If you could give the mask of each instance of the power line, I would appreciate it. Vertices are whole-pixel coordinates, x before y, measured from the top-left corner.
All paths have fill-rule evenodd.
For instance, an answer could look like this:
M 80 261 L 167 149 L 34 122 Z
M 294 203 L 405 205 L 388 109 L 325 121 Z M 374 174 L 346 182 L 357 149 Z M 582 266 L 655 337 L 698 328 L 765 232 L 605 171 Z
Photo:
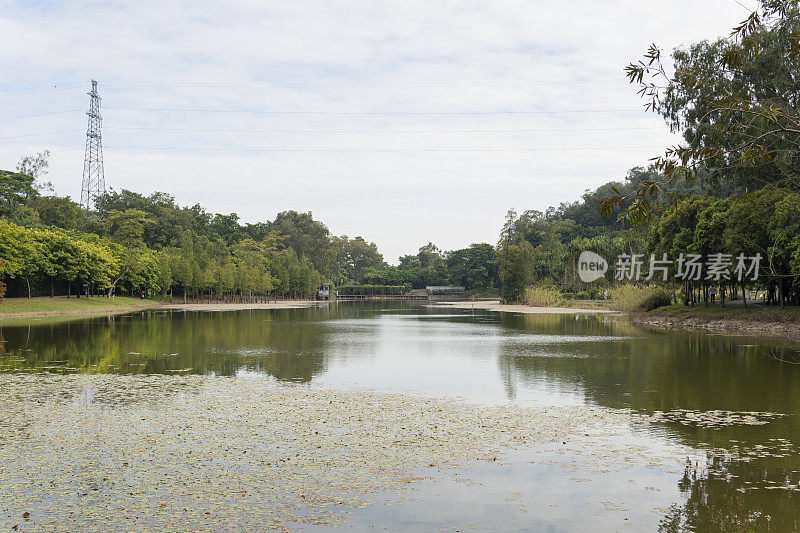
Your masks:
M 605 78 L 601 79 L 553 80 L 495 80 L 452 82 L 393 83 L 341 82 L 273 82 L 269 81 L 257 82 L 221 82 L 151 81 L 106 81 L 97 84 L 104 87 L 143 87 L 206 88 L 261 88 L 284 87 L 316 88 L 359 87 L 391 88 L 462 87 L 483 87 L 554 85 L 571 85 L 617 83 L 625 83 L 625 78 Z M 73 83 L 64 84 L 56 83 L 49 85 L 45 85 L 15 89 L 2 90 L 2 95 L 11 95 L 49 91 L 68 90 L 81 87 L 82 83 Z
M 205 133 L 304 133 L 359 134 L 451 134 L 478 133 L 547 133 L 570 132 L 589 132 L 658 130 L 665 129 L 660 126 L 604 128 L 560 128 L 538 129 L 481 129 L 459 130 L 352 130 L 308 129 L 303 130 L 293 129 L 213 129 L 191 128 L 164 128 L 142 127 L 112 127 L 103 127 L 104 130 L 146 131 Z M 30 137 L 62 134 L 79 132 L 84 130 L 73 129 L 56 131 L 34 133 L 0 137 L 0 140 L 5 140 Z
M 289 130 L 273 129 L 262 130 L 256 129 L 210 129 L 188 128 L 162 128 L 140 127 L 107 127 L 103 129 L 128 130 L 164 131 L 212 133 L 216 132 L 223 133 L 324 133 L 347 134 L 436 134 L 459 133 L 523 133 L 548 132 L 609 131 L 646 130 L 665 129 L 661 126 L 649 127 L 594 128 L 533 129 L 507 129 L 501 130 L 497 129 L 443 130 L 335 130 L 311 129 L 301 130 L 293 129 Z
M 104 127 L 105 130 L 152 131 L 202 133 L 292 133 L 315 134 L 319 133 L 342 134 L 446 134 L 485 133 L 540 133 L 614 131 L 663 130 L 663 127 L 657 126 L 655 127 L 601 128 L 536 129 L 490 130 L 264 130 L 242 129 L 212 129 L 178 128 L 123 127 Z M 74 129 L 0 137 L 0 140 L 5 140 L 80 132 L 84 130 Z
M 749 12 L 751 12 L 755 11 L 755 10 L 748 7 L 738 0 L 734 0 L 735 3 Z
M 306 149 L 255 148 L 185 147 L 156 147 L 134 146 L 104 146 L 105 150 L 143 150 L 150 151 L 154 150 L 175 151 L 230 152 L 238 151 L 243 152 L 285 152 L 290 153 L 301 152 L 318 152 L 322 153 L 335 152 L 348 152 L 352 153 L 361 152 L 450 152 L 458 153 L 473 152 L 533 152 L 556 151 L 605 150 L 633 150 L 663 148 L 663 145 L 650 145 L 648 146 L 617 146 L 595 147 L 569 147 L 547 148 L 510 148 L 488 149 L 474 148 L 452 149 L 419 149 L 415 148 L 403 149 L 379 148 L 375 149 L 363 148 Z M 52 149 L 50 153 L 57 153 L 83 150 L 83 148 Z M 20 155 L 5 155 L 0 158 L 18 158 Z
M 64 149 L 49 150 L 50 153 L 72 152 L 73 151 L 83 151 L 85 148 L 68 148 Z M 0 156 L 0 159 L 16 158 L 20 158 L 20 154 L 12 154 L 8 155 Z
M 410 88 L 421 87 L 450 87 L 473 86 L 522 86 L 545 85 L 563 85 L 625 82 L 624 78 L 611 78 L 607 79 L 565 80 L 521 80 L 499 81 L 449 82 L 395 83 L 325 82 L 256 82 L 227 83 L 211 82 L 155 82 L 145 81 L 139 82 L 111 81 L 103 82 L 102 86 L 115 87 L 145 87 L 149 86 L 187 88 L 195 87 L 210 88 L 224 88 L 228 87 L 243 88 L 295 87 L 324 88 L 349 87 L 370 87 L 383 88 L 406 87 Z
M 478 148 L 446 149 L 412 148 L 408 149 L 380 148 L 375 149 L 365 148 L 298 149 L 264 148 L 230 148 L 212 147 L 208 148 L 196 147 L 155 147 L 133 146 L 107 146 L 106 149 L 126 150 L 124 149 L 143 150 L 195 151 L 231 151 L 254 152 L 522 152 L 555 151 L 602 150 L 625 150 L 642 149 L 663 148 L 663 145 L 652 145 L 650 146 L 621 146 L 599 147 L 570 147 L 548 148 L 509 148 L 487 149 Z
M 216 113 L 242 113 L 284 115 L 350 115 L 354 116 L 371 115 L 387 116 L 402 115 L 495 115 L 518 114 L 524 115 L 543 114 L 593 113 L 625 113 L 632 112 L 641 113 L 641 109 L 573 110 L 529 111 L 517 111 L 513 110 L 499 111 L 463 111 L 441 112 L 337 112 L 315 111 L 289 111 L 234 109 L 188 108 L 156 108 L 134 107 L 121 107 L 109 106 L 104 109 L 118 110 L 190 112 L 199 113 L 203 112 Z
M 49 91 L 55 91 L 68 90 L 80 87 L 82 85 L 74 84 L 73 84 L 59 86 L 57 85 L 47 86 L 31 87 L 18 89 L 6 90 L 2 92 L 2 96 L 12 96 L 16 95 Z
M 0 140 L 4 140 L 11 139 L 37 136 L 41 136 L 58 134 L 69 133 L 73 133 L 82 131 L 84 130 L 61 130 L 63 131 L 58 131 L 35 133 L 19 135 L 14 136 L 0 137 Z
M 43 116 L 50 115 L 63 114 L 77 112 L 82 112 L 82 109 L 75 109 L 71 110 L 68 110 L 49 112 L 33 114 L 21 115 L 4 117 L 0 117 L 0 120 L 6 120 L 23 118 Z

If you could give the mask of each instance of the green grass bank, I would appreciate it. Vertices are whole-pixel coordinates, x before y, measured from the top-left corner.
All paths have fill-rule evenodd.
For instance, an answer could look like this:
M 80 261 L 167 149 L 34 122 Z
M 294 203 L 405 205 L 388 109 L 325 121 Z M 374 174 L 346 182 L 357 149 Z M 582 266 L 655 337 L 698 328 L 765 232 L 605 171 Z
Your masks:
M 96 297 L 67 298 L 61 297 L 51 298 L 47 297 L 6 299 L 0 302 L 0 325 L 23 325 L 31 323 L 51 322 L 64 319 L 120 313 L 158 307 L 162 306 L 158 301 L 127 297 L 118 297 L 108 298 L 100 296 Z

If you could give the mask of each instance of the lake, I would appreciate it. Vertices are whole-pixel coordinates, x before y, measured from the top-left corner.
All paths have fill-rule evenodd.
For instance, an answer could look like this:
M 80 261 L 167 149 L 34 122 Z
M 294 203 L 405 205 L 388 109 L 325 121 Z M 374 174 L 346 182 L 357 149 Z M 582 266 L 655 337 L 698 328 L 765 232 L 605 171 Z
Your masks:
M 338 525 L 355 529 L 517 531 L 535 530 L 800 531 L 800 423 L 800 346 L 789 341 L 640 329 L 612 316 L 584 314 L 522 314 L 452 309 L 404 302 L 332 303 L 315 308 L 221 312 L 154 311 L 0 330 L 0 525 L 28 530 L 263 529 L 270 527 L 314 532 Z

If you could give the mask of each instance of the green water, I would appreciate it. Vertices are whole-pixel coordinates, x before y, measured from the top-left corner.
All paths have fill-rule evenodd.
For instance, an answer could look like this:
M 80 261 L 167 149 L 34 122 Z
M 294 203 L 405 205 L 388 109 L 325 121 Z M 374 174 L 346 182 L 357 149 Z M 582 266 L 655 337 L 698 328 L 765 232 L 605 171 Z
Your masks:
M 626 496 L 631 509 L 659 498 L 660 513 L 638 519 L 632 530 L 685 531 L 800 530 L 800 492 L 792 489 L 800 483 L 800 347 L 792 342 L 742 337 L 647 331 L 604 316 L 481 313 L 407 304 L 344 304 L 308 309 L 224 312 L 147 312 L 29 327 L 0 328 L 0 373 L 193 374 L 246 377 L 259 374 L 281 382 L 303 382 L 341 389 L 370 389 L 435 396 L 460 397 L 472 403 L 490 405 L 594 405 L 646 414 L 667 413 L 661 421 L 631 430 L 631 437 L 651 447 L 666 443 L 688 446 L 715 466 L 710 476 L 702 469 L 687 468 L 683 475 L 660 474 L 654 482 L 659 492 L 639 491 Z M 514 468 L 481 467 L 477 475 L 484 488 L 469 489 L 444 483 L 432 488 L 420 485 L 421 501 L 401 508 L 376 506 L 353 514 L 354 527 L 385 526 L 395 530 L 430 530 L 460 520 L 502 530 L 571 530 L 593 523 L 577 504 L 569 516 L 551 518 L 543 507 L 522 514 L 504 511 L 502 491 L 518 486 L 577 501 L 602 498 L 604 488 L 566 486 L 563 471 L 531 465 L 520 455 Z M 772 413 L 778 416 L 757 415 L 759 425 L 731 421 L 731 415 L 746 416 L 748 412 Z M 609 474 L 608 482 L 621 485 L 629 481 Z M 653 474 L 642 468 L 642 479 Z M 725 423 L 707 423 L 717 417 Z

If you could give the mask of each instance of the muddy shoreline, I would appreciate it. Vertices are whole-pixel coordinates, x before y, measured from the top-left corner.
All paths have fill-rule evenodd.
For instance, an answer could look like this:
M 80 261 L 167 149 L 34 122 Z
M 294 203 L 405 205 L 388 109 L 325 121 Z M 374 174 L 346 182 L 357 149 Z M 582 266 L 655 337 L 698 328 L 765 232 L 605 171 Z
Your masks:
M 622 315 L 624 319 L 636 325 L 659 330 L 678 330 L 730 335 L 766 338 L 785 338 L 800 342 L 800 324 L 792 321 L 783 322 L 750 320 L 737 318 L 714 318 L 690 316 L 686 317 L 661 316 L 650 313 L 632 313 L 630 314 Z

